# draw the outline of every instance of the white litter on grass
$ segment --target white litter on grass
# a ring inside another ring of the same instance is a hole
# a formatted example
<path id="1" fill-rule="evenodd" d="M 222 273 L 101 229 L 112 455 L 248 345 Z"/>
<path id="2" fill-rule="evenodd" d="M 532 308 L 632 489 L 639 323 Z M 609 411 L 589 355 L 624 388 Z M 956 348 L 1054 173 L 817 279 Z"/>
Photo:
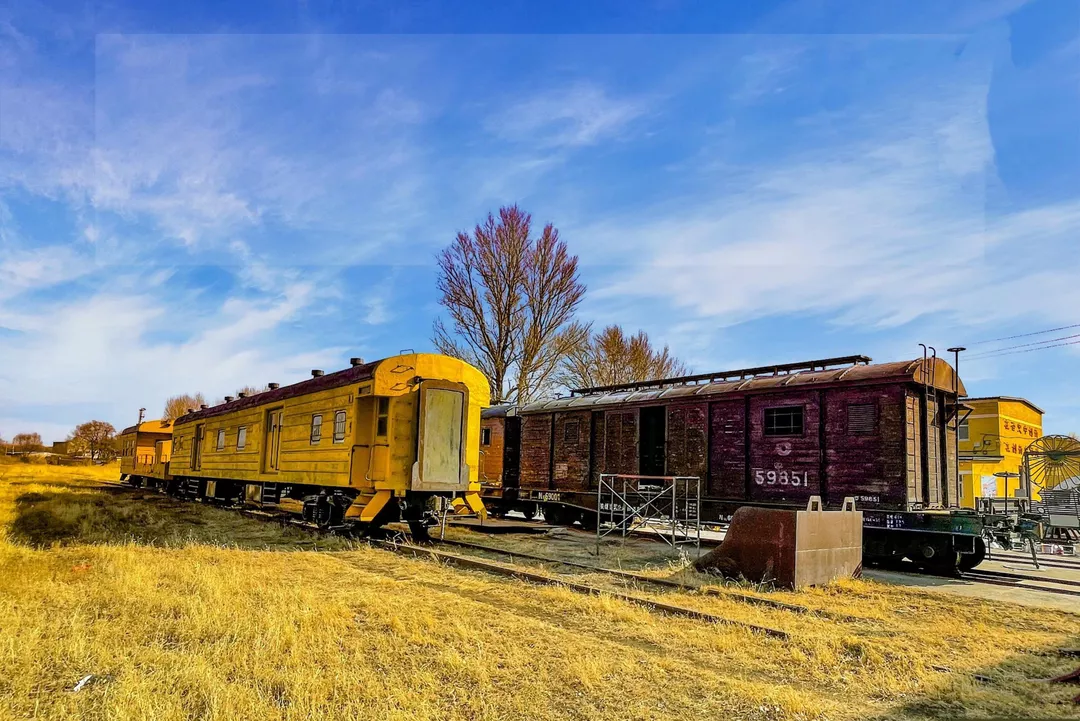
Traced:
<path id="1" fill-rule="evenodd" d="M 93 674 L 90 674 L 81 679 L 74 687 L 71 692 L 78 692 L 95 677 Z"/>

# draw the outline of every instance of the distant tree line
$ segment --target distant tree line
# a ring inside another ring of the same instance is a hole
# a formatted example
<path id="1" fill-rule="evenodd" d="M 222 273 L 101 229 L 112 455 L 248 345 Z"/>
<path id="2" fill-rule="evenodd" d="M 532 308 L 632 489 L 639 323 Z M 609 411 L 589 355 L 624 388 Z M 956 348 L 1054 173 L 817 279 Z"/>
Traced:
<path id="1" fill-rule="evenodd" d="M 449 316 L 449 325 L 436 318 L 433 329 L 433 343 L 440 352 L 461 359 L 479 368 L 489 379 L 492 402 L 526 403 L 560 389 L 642 381 L 687 374 L 688 367 L 671 353 L 667 345 L 657 350 L 643 330 L 630 336 L 615 324 L 593 334 L 591 324 L 577 320 L 576 313 L 587 291 L 578 271 L 578 260 L 550 222 L 534 235 L 531 215 L 515 205 L 500 208 L 497 219 L 492 213 L 470 232 L 459 232 L 450 245 L 437 254 L 439 300 Z"/>
<path id="2" fill-rule="evenodd" d="M 115 428 L 106 421 L 92 420 L 76 426 L 66 439 L 66 455 L 87 459 L 93 462 L 102 462 L 114 459 L 119 453 Z M 0 437 L 0 450 L 6 454 L 19 455 L 25 457 L 31 454 L 39 454 L 47 450 L 39 433 L 24 432 L 15 434 L 9 443 Z"/>

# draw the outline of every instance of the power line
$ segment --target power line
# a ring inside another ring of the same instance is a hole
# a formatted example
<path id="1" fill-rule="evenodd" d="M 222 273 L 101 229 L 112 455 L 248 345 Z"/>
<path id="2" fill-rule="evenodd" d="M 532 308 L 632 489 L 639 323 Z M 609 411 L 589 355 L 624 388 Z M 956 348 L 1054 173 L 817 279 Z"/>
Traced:
<path id="1" fill-rule="evenodd" d="M 980 357 L 996 354 L 1002 351 L 1007 351 L 1019 348 L 1023 348 L 1048 344 L 1080 337 L 1080 333 L 1071 335 L 1029 343 L 1003 347 L 986 351 L 968 356 L 968 360 Z"/>
<path id="2" fill-rule="evenodd" d="M 970 346 L 978 345 L 1026 337 L 1075 328 L 1080 328 L 1080 323 L 1061 327 L 1004 337 L 973 342 L 968 344 Z"/>
<path id="3" fill-rule="evenodd" d="M 1076 340 L 1064 343 L 1059 343 L 1052 345 L 1044 345 L 1033 348 L 1029 348 L 1024 350 L 1016 350 L 998 353 L 993 353 L 970 358 L 967 360 L 981 360 L 1021 353 L 1025 353 L 1052 348 L 1074 345 L 1080 344 L 1080 340 Z"/>

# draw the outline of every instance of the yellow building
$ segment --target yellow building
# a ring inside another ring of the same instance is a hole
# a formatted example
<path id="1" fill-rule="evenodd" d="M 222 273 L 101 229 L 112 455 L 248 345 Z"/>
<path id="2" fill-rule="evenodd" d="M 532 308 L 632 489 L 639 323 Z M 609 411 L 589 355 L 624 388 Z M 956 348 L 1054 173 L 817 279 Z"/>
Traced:
<path id="1" fill-rule="evenodd" d="M 1042 436 L 1042 422 L 1043 410 L 1023 398 L 1000 396 L 962 399 L 964 404 L 973 409 L 959 427 L 959 443 L 961 490 L 961 506 L 974 507 L 976 498 L 985 497 L 1014 498 L 1022 480 L 1016 477 L 1005 479 L 994 474 L 1005 472 L 1017 475 L 1021 469 L 1024 451 L 1030 443 Z M 1036 488 L 1032 493 L 1038 500 L 1038 492 Z"/>

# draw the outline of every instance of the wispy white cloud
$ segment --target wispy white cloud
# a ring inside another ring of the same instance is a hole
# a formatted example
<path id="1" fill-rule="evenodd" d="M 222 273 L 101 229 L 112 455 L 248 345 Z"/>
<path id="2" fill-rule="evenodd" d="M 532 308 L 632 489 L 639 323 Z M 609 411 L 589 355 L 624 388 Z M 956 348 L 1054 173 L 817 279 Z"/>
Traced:
<path id="1" fill-rule="evenodd" d="M 941 94 L 949 99 L 921 101 L 906 109 L 892 108 L 892 121 L 867 134 L 865 125 L 842 144 L 808 150 L 778 162 L 742 169 L 734 184 L 729 170 L 724 191 L 700 194 L 579 231 L 593 241 L 585 257 L 593 264 L 617 266 L 598 290 L 598 297 L 662 298 L 697 315 L 728 324 L 769 316 L 830 313 L 838 324 L 896 326 L 928 314 L 945 313 L 972 323 L 969 310 L 973 276 L 981 288 L 1027 282 L 1039 272 L 1042 291 L 1068 296 L 1080 266 L 1075 255 L 1065 256 L 1051 274 L 1042 263 L 1023 260 L 1065 245 L 1080 231 L 1080 201 L 1002 214 L 986 211 L 987 188 L 997 187 L 994 154 L 986 120 L 985 90 L 974 84 Z M 997 319 L 1037 312 L 1045 318 L 1054 313 L 1035 302 L 1020 301 L 995 310 Z M 703 178 L 705 189 L 716 187 L 717 178 Z M 874 125 L 884 114 L 866 117 Z"/>
<path id="2" fill-rule="evenodd" d="M 552 148 L 585 146 L 617 137 L 635 120 L 647 111 L 642 100 L 614 97 L 603 88 L 591 83 L 580 82 L 569 86 L 547 90 L 511 104 L 488 121 L 488 129 L 498 136 L 513 141 L 525 142 L 531 145 Z"/>
<path id="3" fill-rule="evenodd" d="M 251 300 L 225 299 L 207 324 L 186 318 L 175 306 L 148 292 L 103 292 L 74 301 L 53 303 L 41 308 L 0 314 L 0 323 L 17 332 L 0 348 L 0 401 L 6 407 L 35 406 L 60 408 L 58 415 L 66 415 L 70 408 L 96 403 L 107 420 L 122 416 L 125 409 L 162 404 L 167 396 L 186 390 L 200 390 L 210 395 L 221 395 L 243 384 L 296 380 L 302 368 L 316 367 L 342 354 L 341 348 L 321 348 L 299 351 L 284 350 L 275 340 L 276 331 L 303 315 L 319 297 L 310 283 L 298 282 L 283 287 L 278 294 Z M 162 340 L 161 331 L 183 334 L 182 340 Z"/>

